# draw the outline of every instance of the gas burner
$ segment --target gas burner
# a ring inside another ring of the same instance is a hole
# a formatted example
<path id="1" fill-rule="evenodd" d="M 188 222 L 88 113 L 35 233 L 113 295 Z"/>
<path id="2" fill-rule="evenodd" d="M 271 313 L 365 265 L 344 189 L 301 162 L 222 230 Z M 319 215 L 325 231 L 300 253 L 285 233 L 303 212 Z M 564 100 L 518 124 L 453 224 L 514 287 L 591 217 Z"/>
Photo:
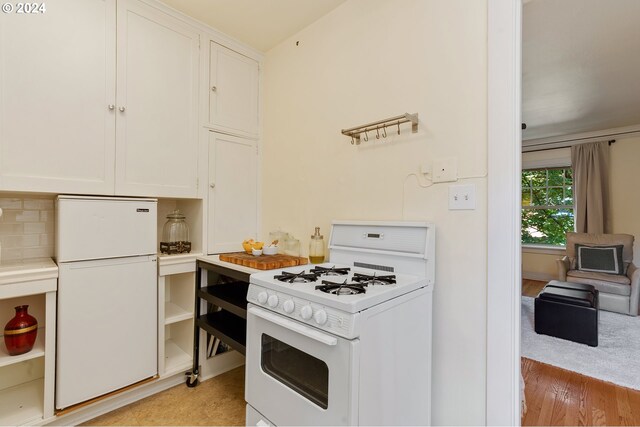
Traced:
<path id="1" fill-rule="evenodd" d="M 350 283 L 348 284 L 346 279 L 343 283 L 337 283 L 329 281 L 323 280 L 321 285 L 316 286 L 315 289 L 323 292 L 332 294 L 337 295 L 350 295 L 361 294 L 366 292 L 365 286 L 368 286 L 365 284 Z"/>
<path id="2" fill-rule="evenodd" d="M 387 285 L 396 283 L 396 275 L 375 276 L 377 275 L 369 275 L 354 273 L 353 280 L 361 284 L 370 285 Z"/>
<path id="3" fill-rule="evenodd" d="M 298 273 L 293 273 L 282 271 L 280 275 L 275 275 L 274 279 L 284 282 L 293 283 L 302 283 L 315 282 L 319 276 L 316 274 L 311 272 L 306 274 L 304 270 Z"/>
<path id="4" fill-rule="evenodd" d="M 350 268 L 346 267 L 340 267 L 336 268 L 335 266 L 329 267 L 325 267 L 317 266 L 310 270 L 310 273 L 313 273 L 321 275 L 334 276 L 346 275 L 350 272 Z"/>

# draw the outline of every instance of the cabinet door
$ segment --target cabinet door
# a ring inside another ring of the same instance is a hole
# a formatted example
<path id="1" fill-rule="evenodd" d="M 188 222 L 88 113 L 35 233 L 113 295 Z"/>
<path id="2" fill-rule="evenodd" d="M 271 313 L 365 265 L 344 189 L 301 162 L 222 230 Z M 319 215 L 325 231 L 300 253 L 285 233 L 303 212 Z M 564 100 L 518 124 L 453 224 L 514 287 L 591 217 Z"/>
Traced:
<path id="1" fill-rule="evenodd" d="M 108 107 L 115 104 L 115 0 L 57 0 L 46 4 L 46 12 L 38 15 L 7 13 L 0 13 L 0 190 L 104 194 L 114 194 L 114 152 L 115 110 Z"/>
<path id="2" fill-rule="evenodd" d="M 197 197 L 198 148 L 197 125 L 197 96 L 199 53 L 199 36 L 196 30 L 175 18 L 152 8 L 138 0 L 118 0 L 118 37 L 116 151 L 116 195 L 131 195 L 169 197 Z"/>
<path id="3" fill-rule="evenodd" d="M 257 237 L 257 183 L 258 177 L 257 164 L 257 145 L 255 141 L 211 132 L 209 147 L 208 237 L 208 253 L 216 253 L 236 251 L 241 249 L 241 244 L 244 239 Z"/>
<path id="4" fill-rule="evenodd" d="M 258 87 L 259 71 L 258 62 L 211 41 L 210 52 L 210 86 L 209 91 L 210 97 L 209 120 L 211 124 L 225 128 L 232 131 L 244 133 L 254 136 L 258 134 Z"/>

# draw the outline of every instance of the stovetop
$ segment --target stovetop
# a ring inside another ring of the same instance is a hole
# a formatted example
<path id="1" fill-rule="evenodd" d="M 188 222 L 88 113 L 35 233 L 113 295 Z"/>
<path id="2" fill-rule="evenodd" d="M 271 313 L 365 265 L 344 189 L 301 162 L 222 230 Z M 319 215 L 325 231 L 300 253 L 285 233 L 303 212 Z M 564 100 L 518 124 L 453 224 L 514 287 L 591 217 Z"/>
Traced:
<path id="1" fill-rule="evenodd" d="M 263 287 L 283 295 L 295 297 L 350 313 L 355 313 L 425 286 L 427 282 L 425 278 L 417 276 L 344 265 L 338 265 L 330 263 L 326 263 L 318 265 L 309 265 L 285 268 L 252 274 L 250 280 L 251 284 Z M 328 270 L 318 273 L 318 268 Z M 370 279 L 375 276 L 375 280 Z"/>

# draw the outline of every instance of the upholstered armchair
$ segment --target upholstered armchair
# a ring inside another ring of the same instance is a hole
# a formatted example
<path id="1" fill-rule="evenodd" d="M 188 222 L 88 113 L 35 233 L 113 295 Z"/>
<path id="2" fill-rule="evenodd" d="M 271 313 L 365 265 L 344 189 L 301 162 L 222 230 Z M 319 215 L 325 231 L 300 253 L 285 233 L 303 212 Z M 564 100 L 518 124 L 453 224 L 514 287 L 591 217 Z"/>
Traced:
<path id="1" fill-rule="evenodd" d="M 575 233 L 569 232 L 566 238 L 566 256 L 557 261 L 559 280 L 561 281 L 581 283 L 593 285 L 599 292 L 599 309 L 616 312 L 637 317 L 640 297 L 640 271 L 633 263 L 633 248 L 634 236 L 626 234 L 605 234 Z M 623 245 L 622 254 L 623 274 L 614 274 L 581 270 L 578 264 L 575 244 L 589 246 L 610 246 Z"/>

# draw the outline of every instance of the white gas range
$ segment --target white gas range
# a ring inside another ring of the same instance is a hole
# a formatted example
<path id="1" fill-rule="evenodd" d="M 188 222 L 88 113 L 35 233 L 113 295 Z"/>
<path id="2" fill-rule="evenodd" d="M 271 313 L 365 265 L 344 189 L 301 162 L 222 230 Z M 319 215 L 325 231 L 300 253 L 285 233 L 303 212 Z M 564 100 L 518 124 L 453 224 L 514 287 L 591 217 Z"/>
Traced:
<path id="1" fill-rule="evenodd" d="M 252 274 L 247 298 L 248 302 L 245 397 L 247 402 L 247 426 L 265 423 L 277 425 L 424 425 L 430 423 L 431 343 L 431 313 L 434 278 L 435 231 L 432 224 L 417 222 L 351 222 L 333 222 L 329 244 L 330 258 L 328 263 L 287 268 Z"/>

